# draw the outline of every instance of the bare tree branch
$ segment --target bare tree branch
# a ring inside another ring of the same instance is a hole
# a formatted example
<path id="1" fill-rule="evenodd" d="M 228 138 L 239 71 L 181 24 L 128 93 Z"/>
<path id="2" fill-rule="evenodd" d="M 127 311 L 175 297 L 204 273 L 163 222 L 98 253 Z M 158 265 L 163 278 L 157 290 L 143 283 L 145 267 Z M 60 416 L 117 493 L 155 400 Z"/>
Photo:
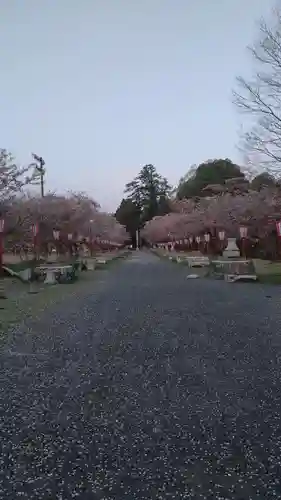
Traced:
<path id="1" fill-rule="evenodd" d="M 21 167 L 16 164 L 13 157 L 8 151 L 4 149 L 0 149 L 0 210 L 4 210 L 5 206 L 9 203 L 21 192 L 23 187 L 29 184 L 32 184 L 37 175 L 33 168 L 33 164 Z"/>
<path id="2" fill-rule="evenodd" d="M 281 176 L 281 17 L 280 13 L 277 9 L 274 13 L 274 26 L 270 27 L 265 20 L 261 20 L 260 25 L 260 38 L 253 46 L 248 48 L 255 67 L 256 67 L 252 80 L 247 80 L 242 77 L 237 77 L 237 85 L 238 89 L 233 92 L 233 99 L 234 103 L 240 111 L 249 115 L 252 123 L 247 131 L 243 134 L 241 147 L 246 155 L 249 162 L 255 165 L 259 164 L 272 174 L 279 177 Z"/>

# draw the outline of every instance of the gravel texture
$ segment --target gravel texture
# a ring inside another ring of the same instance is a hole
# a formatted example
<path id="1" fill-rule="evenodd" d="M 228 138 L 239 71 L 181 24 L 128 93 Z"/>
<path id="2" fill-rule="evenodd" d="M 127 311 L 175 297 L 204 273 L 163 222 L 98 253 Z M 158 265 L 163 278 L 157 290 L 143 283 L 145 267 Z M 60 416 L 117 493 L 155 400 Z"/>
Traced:
<path id="1" fill-rule="evenodd" d="M 57 500 L 79 499 L 83 500 L 202 499 L 281 499 L 281 410 L 280 406 L 281 346 L 281 312 L 280 289 L 276 287 L 246 284 L 227 284 L 219 281 L 186 279 L 187 269 L 143 252 L 136 253 L 131 258 L 110 270 L 99 283 L 75 297 L 44 312 L 39 319 L 31 320 L 10 332 L 0 354 L 1 402 L 0 436 L 2 452 L 0 462 L 0 499 Z"/>

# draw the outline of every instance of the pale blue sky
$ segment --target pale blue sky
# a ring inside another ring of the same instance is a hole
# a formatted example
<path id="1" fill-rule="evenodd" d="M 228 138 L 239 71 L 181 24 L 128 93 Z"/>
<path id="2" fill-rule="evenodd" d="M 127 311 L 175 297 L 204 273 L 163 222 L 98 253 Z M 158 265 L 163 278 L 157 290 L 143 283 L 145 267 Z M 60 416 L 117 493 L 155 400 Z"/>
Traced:
<path id="1" fill-rule="evenodd" d="M 261 15 L 268 16 L 274 0 L 0 0 L 0 80 L 1 146 L 10 149 L 22 163 L 28 161 L 31 150 L 43 156 L 48 170 L 47 188 L 61 190 L 69 189 L 87 191 L 101 203 L 103 209 L 114 210 L 122 197 L 124 184 L 135 176 L 142 165 L 152 163 L 174 185 L 191 165 L 215 157 L 228 157 L 236 161 L 240 160 L 236 147 L 240 119 L 231 103 L 231 92 L 236 75 L 250 73 L 250 60 L 245 48 L 257 34 L 257 21 Z"/>

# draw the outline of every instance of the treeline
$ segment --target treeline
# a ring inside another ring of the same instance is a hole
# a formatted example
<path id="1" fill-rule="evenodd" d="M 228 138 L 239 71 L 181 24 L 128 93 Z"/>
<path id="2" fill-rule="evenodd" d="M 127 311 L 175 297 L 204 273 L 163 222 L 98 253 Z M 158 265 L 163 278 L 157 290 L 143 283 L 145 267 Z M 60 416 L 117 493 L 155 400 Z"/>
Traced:
<path id="1" fill-rule="evenodd" d="M 254 177 L 249 181 L 246 174 L 240 166 L 234 163 L 229 159 L 216 159 L 209 160 L 197 166 L 191 167 L 185 176 L 180 179 L 178 184 L 174 189 L 170 186 L 166 178 L 156 171 L 156 167 L 150 164 L 144 166 L 136 177 L 125 186 L 125 195 L 120 204 L 115 215 L 119 222 L 126 227 L 128 233 L 133 237 L 137 229 L 142 228 L 146 222 L 158 216 L 162 216 L 172 211 L 170 200 L 177 199 L 177 200 L 190 199 L 198 197 L 206 197 L 212 195 L 217 191 L 219 193 L 222 187 L 227 184 L 229 180 L 234 179 L 247 182 L 247 188 L 251 190 L 258 191 L 267 186 L 274 186 L 277 182 L 273 176 L 266 172 L 262 172 Z"/>

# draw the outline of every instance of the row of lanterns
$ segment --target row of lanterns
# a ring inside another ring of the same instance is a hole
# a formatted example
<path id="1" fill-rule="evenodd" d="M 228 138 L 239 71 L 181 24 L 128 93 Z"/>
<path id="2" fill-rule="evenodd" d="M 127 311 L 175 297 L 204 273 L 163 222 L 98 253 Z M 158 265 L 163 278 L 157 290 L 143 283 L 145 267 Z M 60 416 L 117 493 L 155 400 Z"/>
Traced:
<path id="1" fill-rule="evenodd" d="M 85 238 L 79 234 L 78 241 L 86 240 L 87 243 L 94 242 L 98 244 L 109 246 L 117 248 L 123 246 L 119 243 L 106 240 L 102 240 L 99 238 L 95 238 L 97 239 L 91 241 L 89 236 Z M 5 221 L 2 217 L 0 220 L 0 270 L 1 272 L 3 261 L 3 255 L 4 249 L 3 244 L 3 240 L 5 224 Z M 39 227 L 38 223 L 34 223 L 36 224 L 32 224 L 31 229 L 33 237 L 33 241 L 34 249 L 36 246 L 37 235 L 39 234 Z M 53 230 L 53 237 L 56 242 L 60 239 L 60 230 Z M 67 238 L 70 243 L 73 238 L 73 234 L 68 232 Z"/>
<path id="2" fill-rule="evenodd" d="M 101 244 L 115 246 L 117 247 L 122 245 L 120 243 L 109 241 L 111 240 L 104 240 L 99 238 L 95 238 L 94 242 Z M 36 237 L 39 233 L 39 227 L 38 223 L 34 223 L 36 224 L 32 224 L 31 228 L 33 236 Z M 3 236 L 5 224 L 5 220 L 4 219 L 0 219 L 0 235 Z M 60 231 L 58 230 L 53 230 L 53 236 L 54 240 L 58 241 L 60 238 Z M 87 243 L 91 242 L 90 241 L 90 237 L 83 237 L 83 235 L 79 235 L 78 240 L 79 241 L 86 240 Z M 68 233 L 67 236 L 68 241 L 72 241 L 73 237 L 73 233 Z"/>
<path id="3" fill-rule="evenodd" d="M 159 245 L 164 247 L 165 246 L 170 243 L 172 244 L 181 245 L 193 244 L 194 240 L 194 237 L 190 237 L 182 240 L 170 240 L 169 242 L 163 243 L 159 243 Z M 204 233 L 204 241 L 207 243 L 211 242 L 210 241 L 210 234 L 206 233 L 205 235 Z M 225 233 L 224 231 L 220 231 L 219 234 L 219 238 L 222 242 L 225 238 Z M 201 237 L 200 236 L 196 236 L 195 239 L 196 243 L 199 244 L 200 244 L 201 240 Z"/>
<path id="4" fill-rule="evenodd" d="M 160 244 L 158 245 L 163 247 L 170 243 L 172 244 L 181 245 L 193 244 L 194 240 L 194 237 L 190 237 L 182 240 L 171 240 L 165 243 L 158 243 Z M 247 238 L 248 232 L 248 228 L 245 226 L 241 226 L 239 229 L 240 236 L 243 240 L 243 238 Z M 218 232 L 218 237 L 220 241 L 224 241 L 226 237 L 225 231 L 223 230 L 222 230 Z M 205 243 L 209 243 L 211 237 L 209 233 L 205 233 L 204 236 L 203 240 Z M 196 236 L 195 240 L 198 245 L 202 241 L 200 236 Z"/>

